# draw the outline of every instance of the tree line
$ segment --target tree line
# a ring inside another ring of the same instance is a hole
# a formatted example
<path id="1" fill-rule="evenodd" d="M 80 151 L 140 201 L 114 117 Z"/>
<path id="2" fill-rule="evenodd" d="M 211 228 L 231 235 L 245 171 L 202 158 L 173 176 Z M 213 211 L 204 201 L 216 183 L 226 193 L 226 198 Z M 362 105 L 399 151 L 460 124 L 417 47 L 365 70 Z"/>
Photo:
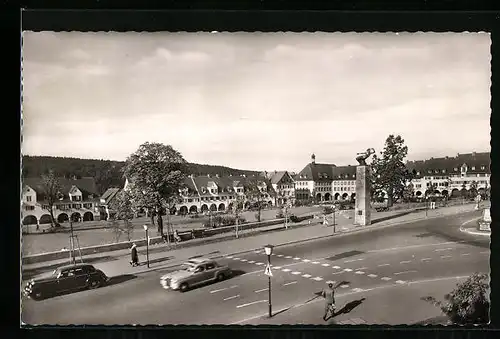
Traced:
<path id="1" fill-rule="evenodd" d="M 23 156 L 22 173 L 22 178 L 33 177 L 41 177 L 48 174 L 51 171 L 58 177 L 70 178 L 75 177 L 79 178 L 84 177 L 92 177 L 95 179 L 98 192 L 100 194 L 104 193 L 109 187 L 123 187 L 124 181 L 123 172 L 126 162 L 99 159 L 87 159 L 60 157 L 38 156 Z M 218 174 L 222 176 L 231 174 L 234 175 L 254 175 L 259 172 L 245 170 L 235 169 L 223 166 L 190 163 L 186 163 L 186 173 L 196 175 L 204 175 L 208 174 L 213 175 Z"/>

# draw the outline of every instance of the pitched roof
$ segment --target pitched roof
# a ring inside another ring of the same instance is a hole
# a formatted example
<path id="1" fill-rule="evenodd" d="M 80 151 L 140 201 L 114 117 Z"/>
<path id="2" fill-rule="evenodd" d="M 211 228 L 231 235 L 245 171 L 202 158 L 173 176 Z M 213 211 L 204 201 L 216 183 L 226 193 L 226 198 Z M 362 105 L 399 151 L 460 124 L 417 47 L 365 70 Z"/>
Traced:
<path id="1" fill-rule="evenodd" d="M 417 177 L 433 174 L 439 174 L 443 175 L 456 174 L 460 173 L 460 169 L 463 164 L 466 164 L 468 168 L 467 173 L 490 173 L 490 152 L 484 152 L 482 153 L 475 153 L 459 154 L 454 157 L 449 157 L 431 158 L 426 160 L 412 161 L 408 161 L 405 166 L 411 171 L 419 172 L 420 173 Z"/>
<path id="2" fill-rule="evenodd" d="M 84 178 L 76 179 L 58 178 L 59 183 L 61 187 L 61 192 L 64 196 L 63 201 L 70 198 L 68 194 L 72 186 L 76 186 L 82 193 L 83 197 L 81 198 L 84 200 L 89 200 L 89 195 L 93 195 L 96 200 L 99 195 L 94 178 L 90 177 L 82 177 Z M 44 200 L 44 188 L 42 178 L 24 178 L 23 181 L 23 185 L 27 185 L 35 190 L 37 194 L 37 200 L 42 201 Z"/>
<path id="3" fill-rule="evenodd" d="M 297 180 L 312 180 L 317 181 L 332 180 L 333 176 L 333 169 L 337 167 L 336 165 L 332 164 L 308 163 L 304 168 L 294 179 Z"/>
<path id="4" fill-rule="evenodd" d="M 285 171 L 277 171 L 271 176 L 270 180 L 272 184 L 276 184 L 284 177 L 287 172 Z"/>
<path id="5" fill-rule="evenodd" d="M 106 201 L 108 201 L 112 200 L 121 189 L 119 188 L 108 188 L 103 194 L 103 195 L 99 198 Z"/>

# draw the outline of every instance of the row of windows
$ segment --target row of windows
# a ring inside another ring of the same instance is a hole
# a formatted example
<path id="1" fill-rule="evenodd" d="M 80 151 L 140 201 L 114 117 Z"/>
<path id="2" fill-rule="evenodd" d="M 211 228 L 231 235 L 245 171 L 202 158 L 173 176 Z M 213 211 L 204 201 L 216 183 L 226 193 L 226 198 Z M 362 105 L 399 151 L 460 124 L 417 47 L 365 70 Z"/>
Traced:
<path id="1" fill-rule="evenodd" d="M 56 204 L 55 209 L 60 210 L 68 210 L 72 208 L 75 209 L 80 209 L 82 208 L 82 204 L 64 204 L 62 205 L 57 205 Z M 25 206 L 24 205 L 24 210 L 28 211 L 32 211 L 35 210 L 35 206 L 29 205 Z M 93 205 L 92 203 L 85 203 L 84 205 L 83 203 L 83 208 L 90 209 L 92 209 Z M 49 205 L 41 205 L 42 209 L 47 210 L 49 209 Z"/>

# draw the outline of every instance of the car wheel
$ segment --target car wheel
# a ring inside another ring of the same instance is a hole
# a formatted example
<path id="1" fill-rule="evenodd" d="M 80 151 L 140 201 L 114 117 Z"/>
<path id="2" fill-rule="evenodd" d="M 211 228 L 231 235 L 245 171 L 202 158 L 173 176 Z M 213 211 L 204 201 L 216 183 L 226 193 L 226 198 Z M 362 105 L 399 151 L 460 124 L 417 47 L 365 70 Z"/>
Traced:
<path id="1" fill-rule="evenodd" d="M 217 281 L 223 281 L 225 277 L 224 274 L 220 273 L 217 275 Z"/>
<path id="2" fill-rule="evenodd" d="M 180 290 L 181 292 L 185 292 L 187 291 L 189 287 L 187 283 L 182 283 L 180 286 Z"/>
<path id="3" fill-rule="evenodd" d="M 99 280 L 91 280 L 90 282 L 89 280 L 88 287 L 90 289 L 95 289 L 99 287 L 100 287 L 101 283 Z"/>

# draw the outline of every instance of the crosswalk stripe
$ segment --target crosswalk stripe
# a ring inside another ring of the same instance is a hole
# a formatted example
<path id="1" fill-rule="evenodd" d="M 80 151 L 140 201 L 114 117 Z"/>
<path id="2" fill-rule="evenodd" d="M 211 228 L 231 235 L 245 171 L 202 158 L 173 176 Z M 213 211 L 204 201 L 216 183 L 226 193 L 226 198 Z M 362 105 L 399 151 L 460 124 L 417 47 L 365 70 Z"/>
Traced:
<path id="1" fill-rule="evenodd" d="M 294 275 L 298 275 L 302 273 L 298 271 L 297 271 L 291 273 Z"/>
<path id="2" fill-rule="evenodd" d="M 272 268 L 276 269 L 280 269 L 283 267 L 279 266 L 275 266 Z"/>
<path id="3" fill-rule="evenodd" d="M 249 260 L 242 258 L 244 259 L 241 259 L 242 262 L 247 262 Z"/>
<path id="4" fill-rule="evenodd" d="M 306 263 L 310 262 L 310 260 L 308 259 L 303 259 L 302 261 Z"/>
<path id="5" fill-rule="evenodd" d="M 226 258 L 230 259 L 234 258 L 232 256 L 227 256 Z"/>
<path id="6" fill-rule="evenodd" d="M 305 278 L 309 278 L 312 276 L 309 274 L 305 274 L 301 276 Z"/>
<path id="7" fill-rule="evenodd" d="M 316 278 L 312 278 L 312 280 L 318 281 L 322 281 L 324 279 L 321 277 L 314 277 Z"/>
<path id="8" fill-rule="evenodd" d="M 315 261 L 313 262 L 311 263 L 313 264 L 319 264 L 319 262 Z"/>
<path id="9" fill-rule="evenodd" d="M 283 257 L 283 254 L 278 254 L 280 255 L 276 255 L 279 257 Z"/>
<path id="10" fill-rule="evenodd" d="M 257 265 L 260 265 L 258 266 L 265 264 L 261 262 L 254 263 Z"/>
<path id="11" fill-rule="evenodd" d="M 344 284 L 339 286 L 342 288 L 347 288 L 351 285 L 347 284 Z"/>
<path id="12" fill-rule="evenodd" d="M 255 263 L 256 262 L 252 260 L 250 261 L 247 262 L 251 264 Z"/>
<path id="13" fill-rule="evenodd" d="M 340 267 L 338 266 L 332 266 L 332 268 L 336 269 L 340 269 Z"/>
<path id="14" fill-rule="evenodd" d="M 405 284 L 406 282 L 407 281 L 398 280 L 394 282 L 397 282 L 395 283 L 401 284 Z"/>
<path id="15" fill-rule="evenodd" d="M 291 270 L 292 269 L 285 268 L 281 270 L 284 272 L 290 272 Z"/>
<path id="16" fill-rule="evenodd" d="M 291 256 L 286 256 L 285 258 L 289 259 L 293 257 Z"/>
<path id="17" fill-rule="evenodd" d="M 377 275 L 375 274 L 369 274 L 368 277 L 373 278 L 377 277 Z"/>
<path id="18" fill-rule="evenodd" d="M 349 272 L 353 271 L 353 270 L 349 268 L 345 268 L 344 271 Z"/>
<path id="19" fill-rule="evenodd" d="M 365 274 L 365 272 L 361 271 L 356 271 L 355 274 L 360 274 L 358 275 L 362 274 Z"/>
<path id="20" fill-rule="evenodd" d="M 388 281 L 392 279 L 389 277 L 382 277 L 381 280 Z"/>
<path id="21" fill-rule="evenodd" d="M 360 292 L 365 291 L 363 289 L 359 288 L 353 288 L 352 291 L 355 292 Z"/>
<path id="22" fill-rule="evenodd" d="M 323 265 L 322 263 L 322 266 L 327 267 L 330 265 L 328 263 L 324 263 Z"/>

